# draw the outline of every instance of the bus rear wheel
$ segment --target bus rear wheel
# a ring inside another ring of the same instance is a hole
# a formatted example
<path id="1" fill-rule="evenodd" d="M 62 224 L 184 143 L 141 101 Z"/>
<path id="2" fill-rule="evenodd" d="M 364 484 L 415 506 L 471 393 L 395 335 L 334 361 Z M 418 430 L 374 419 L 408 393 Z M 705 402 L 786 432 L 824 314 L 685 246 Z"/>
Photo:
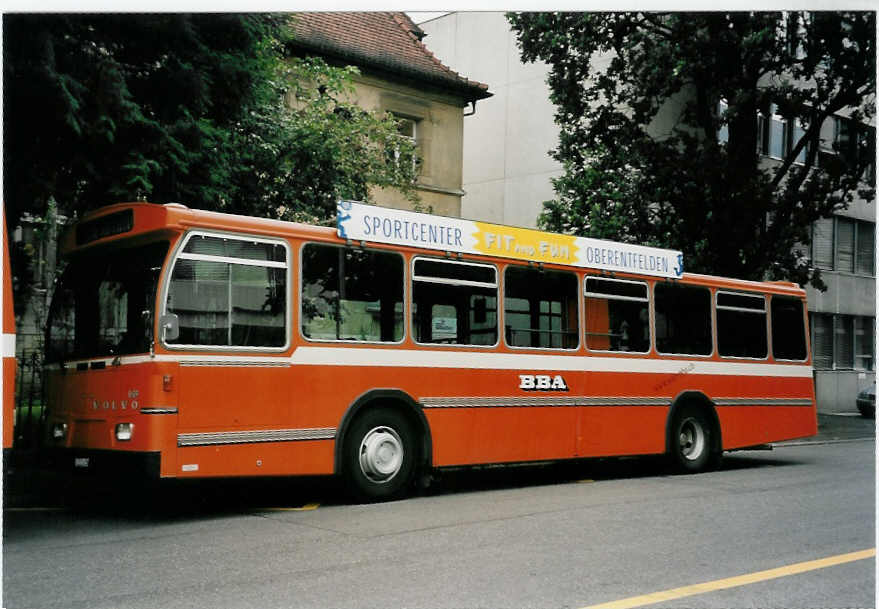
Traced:
<path id="1" fill-rule="evenodd" d="M 357 501 L 370 502 L 387 500 L 399 497 L 409 488 L 413 478 L 415 467 L 415 450 L 414 435 L 407 419 L 397 411 L 385 408 L 377 408 L 365 412 L 354 421 L 345 438 L 343 472 L 347 492 Z"/>
<path id="2" fill-rule="evenodd" d="M 704 471 L 719 462 L 719 455 L 714 452 L 714 429 L 706 413 L 702 409 L 691 407 L 683 407 L 676 415 L 671 428 L 670 449 L 670 455 L 673 465 L 679 470 L 685 473 L 692 473 Z"/>

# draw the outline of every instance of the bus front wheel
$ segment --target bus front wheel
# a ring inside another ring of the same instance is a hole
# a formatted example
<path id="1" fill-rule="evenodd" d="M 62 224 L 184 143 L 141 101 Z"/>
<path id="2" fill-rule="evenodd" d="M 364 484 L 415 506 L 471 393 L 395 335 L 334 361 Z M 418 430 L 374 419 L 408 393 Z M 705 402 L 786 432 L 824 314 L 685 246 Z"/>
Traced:
<path id="1" fill-rule="evenodd" d="M 415 457 L 414 436 L 408 420 L 397 411 L 385 408 L 368 410 L 355 420 L 346 436 L 344 448 L 344 475 L 347 491 L 358 501 L 381 501 L 398 497 L 410 486 L 415 468 Z"/>
<path id="2" fill-rule="evenodd" d="M 709 419 L 702 409 L 691 407 L 682 408 L 675 416 L 671 431 L 670 456 L 674 465 L 683 472 L 690 473 L 704 471 L 717 461 L 717 456 L 713 452 L 714 441 L 713 437 L 714 431 Z"/>

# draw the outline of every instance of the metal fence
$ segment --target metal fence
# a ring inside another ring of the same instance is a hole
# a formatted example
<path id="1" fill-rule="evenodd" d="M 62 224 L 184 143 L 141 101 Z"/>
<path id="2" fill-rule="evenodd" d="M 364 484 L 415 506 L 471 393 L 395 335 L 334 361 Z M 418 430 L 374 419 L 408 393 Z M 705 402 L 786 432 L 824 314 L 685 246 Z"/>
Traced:
<path id="1" fill-rule="evenodd" d="M 37 350 L 25 350 L 17 356 L 18 364 L 18 369 L 16 393 L 14 439 L 13 449 L 30 450 L 39 448 L 45 427 L 47 412 L 45 405 L 45 393 L 42 352 Z"/>

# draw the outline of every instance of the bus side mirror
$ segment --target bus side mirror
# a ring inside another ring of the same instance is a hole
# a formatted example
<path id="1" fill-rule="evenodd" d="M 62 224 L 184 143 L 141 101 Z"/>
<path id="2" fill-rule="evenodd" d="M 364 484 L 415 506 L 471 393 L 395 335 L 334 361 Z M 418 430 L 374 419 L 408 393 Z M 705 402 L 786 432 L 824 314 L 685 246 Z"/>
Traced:
<path id="1" fill-rule="evenodd" d="M 177 315 L 172 313 L 164 314 L 159 318 L 160 328 L 162 332 L 163 341 L 173 341 L 179 339 L 179 320 Z"/>

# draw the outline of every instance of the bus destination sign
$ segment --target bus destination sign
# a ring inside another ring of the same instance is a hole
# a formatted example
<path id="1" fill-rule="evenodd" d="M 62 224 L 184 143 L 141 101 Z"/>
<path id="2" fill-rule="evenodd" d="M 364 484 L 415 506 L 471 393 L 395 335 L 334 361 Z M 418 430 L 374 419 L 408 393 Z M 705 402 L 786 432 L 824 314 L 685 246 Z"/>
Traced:
<path id="1" fill-rule="evenodd" d="M 679 251 L 545 232 L 536 230 L 379 207 L 351 201 L 339 201 L 337 209 L 337 229 L 339 237 L 356 241 L 369 241 L 461 253 L 491 255 L 534 262 L 554 263 L 615 272 L 629 272 L 671 278 L 680 278 L 683 273 L 683 257 Z"/>

